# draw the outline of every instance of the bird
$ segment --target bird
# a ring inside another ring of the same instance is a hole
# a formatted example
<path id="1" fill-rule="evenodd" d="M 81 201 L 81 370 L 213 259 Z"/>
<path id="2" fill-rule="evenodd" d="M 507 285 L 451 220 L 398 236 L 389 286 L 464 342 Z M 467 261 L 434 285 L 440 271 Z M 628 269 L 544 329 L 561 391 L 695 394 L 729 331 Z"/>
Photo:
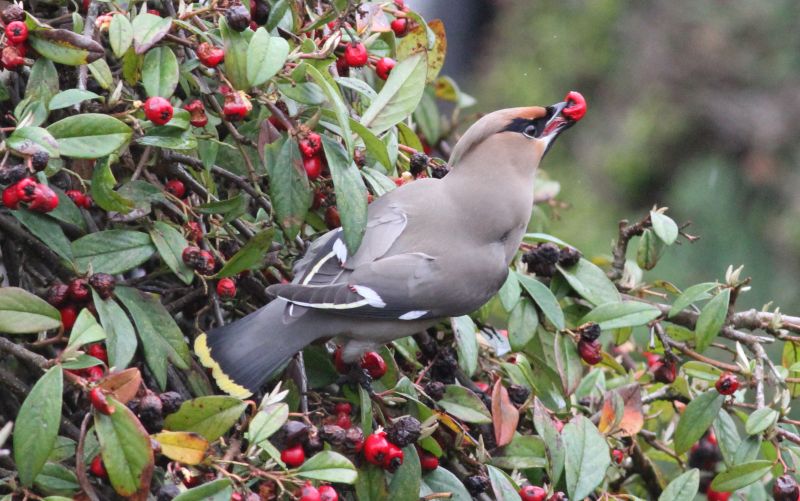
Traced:
<path id="1" fill-rule="evenodd" d="M 519 248 L 531 216 L 534 179 L 540 162 L 561 133 L 579 121 L 586 113 L 586 101 L 580 93 L 571 90 L 563 101 L 553 105 L 509 108 L 487 113 L 467 129 L 451 151 L 448 174 L 440 179 L 420 178 L 384 194 L 369 205 L 367 223 L 359 248 L 350 256 L 340 228 L 331 230 L 315 240 L 295 265 L 293 282 L 268 286 L 267 292 L 276 299 L 241 319 L 198 335 L 193 346 L 200 362 L 210 370 L 220 389 L 242 399 L 258 391 L 291 357 L 311 343 L 333 338 L 341 348 L 342 361 L 352 363 L 388 342 L 423 331 L 446 318 L 472 313 L 492 298 L 506 281 L 510 264 Z"/>

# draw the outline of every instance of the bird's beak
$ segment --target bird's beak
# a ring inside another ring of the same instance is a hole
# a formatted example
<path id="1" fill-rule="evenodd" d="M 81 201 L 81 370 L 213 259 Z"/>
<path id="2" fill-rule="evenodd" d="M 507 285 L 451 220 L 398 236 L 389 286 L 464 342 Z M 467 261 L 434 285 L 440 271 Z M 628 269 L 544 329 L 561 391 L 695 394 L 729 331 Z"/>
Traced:
<path id="1" fill-rule="evenodd" d="M 550 106 L 547 110 L 551 113 L 551 117 L 546 124 L 541 138 L 553 139 L 560 133 L 573 125 L 583 118 L 587 110 L 585 98 L 579 93 L 574 91 L 570 91 L 562 102 Z"/>

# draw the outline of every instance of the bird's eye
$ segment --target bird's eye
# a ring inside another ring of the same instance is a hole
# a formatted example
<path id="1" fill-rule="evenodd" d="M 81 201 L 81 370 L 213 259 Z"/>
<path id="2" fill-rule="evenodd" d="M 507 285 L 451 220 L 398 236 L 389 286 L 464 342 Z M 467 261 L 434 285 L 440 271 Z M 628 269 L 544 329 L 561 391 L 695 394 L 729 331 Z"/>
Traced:
<path id="1" fill-rule="evenodd" d="M 531 124 L 529 125 L 528 125 L 524 128 L 523 133 L 526 137 L 531 138 L 535 138 L 537 134 L 537 129 L 535 125 Z"/>

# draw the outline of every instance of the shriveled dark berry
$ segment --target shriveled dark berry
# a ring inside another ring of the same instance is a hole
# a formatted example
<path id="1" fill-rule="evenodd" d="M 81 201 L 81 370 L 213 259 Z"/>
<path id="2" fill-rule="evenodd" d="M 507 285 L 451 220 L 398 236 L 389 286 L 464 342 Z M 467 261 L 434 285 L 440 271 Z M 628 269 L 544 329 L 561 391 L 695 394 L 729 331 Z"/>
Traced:
<path id="1" fill-rule="evenodd" d="M 581 253 L 577 249 L 570 247 L 563 247 L 559 252 L 558 260 L 558 264 L 564 267 L 569 267 L 573 266 L 578 263 L 581 257 Z"/>
<path id="2" fill-rule="evenodd" d="M 415 177 L 421 173 L 426 171 L 427 165 L 430 159 L 426 154 L 418 152 L 411 154 L 410 161 L 410 165 L 409 170 Z"/>
<path id="3" fill-rule="evenodd" d="M 90 298 L 91 292 L 89 287 L 88 280 L 83 278 L 79 278 L 73 280 L 69 285 L 69 296 L 72 301 L 78 302 L 82 302 L 86 301 Z"/>
<path id="4" fill-rule="evenodd" d="M 717 446 L 705 439 L 702 439 L 691 448 L 688 459 L 689 465 L 691 467 L 706 471 L 715 471 L 716 465 L 721 458 L 720 452 Z"/>
<path id="5" fill-rule="evenodd" d="M 257 0 L 253 3 L 255 4 L 251 10 L 251 18 L 257 25 L 261 26 L 266 24 L 269 18 L 270 12 L 270 5 L 264 0 Z"/>
<path id="6" fill-rule="evenodd" d="M 601 331 L 600 326 L 596 323 L 592 322 L 588 322 L 580 326 L 577 330 L 580 335 L 582 340 L 589 341 L 589 342 L 594 341 L 600 337 Z"/>
<path id="7" fill-rule="evenodd" d="M 444 177 L 448 174 L 449 170 L 446 166 L 440 166 L 436 167 L 432 167 L 431 170 L 431 177 L 438 179 L 440 179 Z"/>
<path id="8" fill-rule="evenodd" d="M 666 356 L 662 361 L 656 363 L 649 368 L 653 371 L 655 381 L 666 384 L 670 384 L 674 382 L 677 374 L 677 366 L 674 360 Z"/>
<path id="9" fill-rule="evenodd" d="M 241 247 L 235 240 L 230 239 L 228 240 L 222 240 L 219 245 L 219 249 L 222 254 L 226 259 L 230 259 Z"/>
<path id="10" fill-rule="evenodd" d="M 69 287 L 65 284 L 56 284 L 47 289 L 44 299 L 53 306 L 58 308 L 64 305 L 67 300 L 69 293 Z"/>
<path id="11" fill-rule="evenodd" d="M 386 431 L 388 440 L 401 448 L 416 442 L 419 438 L 421 434 L 421 422 L 412 416 L 403 416 L 396 419 L 387 427 Z"/>
<path id="12" fill-rule="evenodd" d="M 773 485 L 773 499 L 776 501 L 796 501 L 800 496 L 800 488 L 792 475 L 786 474 L 776 479 Z"/>
<path id="13" fill-rule="evenodd" d="M 185 400 L 181 394 L 175 391 L 169 391 L 160 394 L 159 397 L 162 403 L 162 410 L 164 415 L 168 415 L 176 412 L 184 401 Z"/>
<path id="14" fill-rule="evenodd" d="M 0 185 L 11 185 L 16 183 L 28 175 L 28 169 L 22 164 L 18 164 L 16 165 L 8 166 L 0 168 Z"/>
<path id="15" fill-rule="evenodd" d="M 319 430 L 319 437 L 324 441 L 334 446 L 340 446 L 344 444 L 345 440 L 345 430 L 338 425 L 326 424 Z"/>
<path id="16" fill-rule="evenodd" d="M 472 475 L 464 479 L 464 485 L 468 491 L 471 495 L 476 496 L 486 491 L 489 487 L 490 483 L 488 477 L 480 475 Z"/>
<path id="17" fill-rule="evenodd" d="M 148 392 L 145 396 L 140 399 L 138 410 L 138 416 L 142 424 L 148 432 L 153 433 L 160 432 L 163 427 L 163 406 L 159 397 L 152 392 Z"/>
<path id="18" fill-rule="evenodd" d="M 157 501 L 170 501 L 179 495 L 181 492 L 180 488 L 177 485 L 170 483 L 161 486 L 157 493 Z"/>
<path id="19" fill-rule="evenodd" d="M 524 386 L 515 384 L 510 384 L 507 389 L 510 399 L 513 403 L 517 405 L 521 405 L 527 400 L 530 395 L 530 390 Z"/>
<path id="20" fill-rule="evenodd" d="M 0 17 L 6 25 L 16 21 L 24 21 L 26 17 L 25 13 L 23 9 L 20 5 L 14 4 L 12 3 L 2 10 Z"/>
<path id="21" fill-rule="evenodd" d="M 347 451 L 353 453 L 357 453 L 361 451 L 364 443 L 364 436 L 363 431 L 360 427 L 352 426 L 345 431 L 344 446 Z"/>
<path id="22" fill-rule="evenodd" d="M 237 32 L 241 32 L 248 28 L 250 24 L 251 18 L 249 10 L 244 5 L 238 4 L 240 5 L 235 5 L 227 9 L 225 13 L 225 17 L 229 27 Z"/>
<path id="23" fill-rule="evenodd" d="M 429 397 L 435 401 L 440 400 L 443 396 L 446 388 L 444 383 L 437 381 L 432 381 L 425 385 L 424 391 Z"/>
<path id="24" fill-rule="evenodd" d="M 430 370 L 430 374 L 433 379 L 448 384 L 453 383 L 455 379 L 455 373 L 458 366 L 458 362 L 452 349 L 447 348 L 441 350 L 438 357 L 432 365 Z"/>
<path id="25" fill-rule="evenodd" d="M 44 170 L 47 166 L 49 162 L 49 156 L 48 152 L 43 150 L 39 150 L 31 156 L 31 166 L 36 172 Z"/>
<path id="26" fill-rule="evenodd" d="M 554 275 L 556 270 L 555 265 L 558 260 L 558 249 L 555 245 L 547 243 L 534 248 L 525 253 L 522 257 L 522 262 L 527 264 L 527 271 L 543 278 L 548 278 Z"/>
<path id="27" fill-rule="evenodd" d="M 278 448 L 281 449 L 299 444 L 306 440 L 310 431 L 309 425 L 304 422 L 294 420 L 290 420 L 285 423 L 274 436 L 274 440 L 277 444 Z"/>
<path id="28" fill-rule="evenodd" d="M 538 245 L 537 250 L 537 254 L 540 260 L 550 264 L 556 264 L 559 259 L 560 249 L 554 244 L 548 242 Z"/>
<path id="29" fill-rule="evenodd" d="M 116 280 L 112 275 L 104 273 L 97 273 L 89 276 L 89 283 L 96 291 L 102 299 L 107 299 L 112 296 L 116 285 Z"/>
<path id="30" fill-rule="evenodd" d="M 581 358 L 589 365 L 595 365 L 602 360 L 602 347 L 598 341 L 589 341 L 581 339 L 578 343 L 578 351 Z"/>
<path id="31" fill-rule="evenodd" d="M 318 432 L 314 431 L 309 434 L 303 444 L 303 448 L 306 454 L 309 456 L 311 456 L 324 449 L 324 444 Z"/>

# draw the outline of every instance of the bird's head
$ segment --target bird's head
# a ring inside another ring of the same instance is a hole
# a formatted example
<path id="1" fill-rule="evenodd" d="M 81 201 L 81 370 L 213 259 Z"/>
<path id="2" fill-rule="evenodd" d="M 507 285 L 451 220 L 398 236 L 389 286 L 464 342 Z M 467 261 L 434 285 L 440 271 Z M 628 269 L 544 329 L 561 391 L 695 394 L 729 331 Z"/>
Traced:
<path id="1" fill-rule="evenodd" d="M 587 108 L 585 98 L 578 92 L 570 91 L 563 101 L 546 107 L 538 106 L 503 109 L 487 114 L 469 128 L 456 145 L 450 159 L 450 164 L 457 170 L 461 162 L 473 156 L 481 164 L 500 162 L 505 158 L 512 158 L 530 169 L 535 169 L 560 133 L 572 126 L 584 116 Z"/>

